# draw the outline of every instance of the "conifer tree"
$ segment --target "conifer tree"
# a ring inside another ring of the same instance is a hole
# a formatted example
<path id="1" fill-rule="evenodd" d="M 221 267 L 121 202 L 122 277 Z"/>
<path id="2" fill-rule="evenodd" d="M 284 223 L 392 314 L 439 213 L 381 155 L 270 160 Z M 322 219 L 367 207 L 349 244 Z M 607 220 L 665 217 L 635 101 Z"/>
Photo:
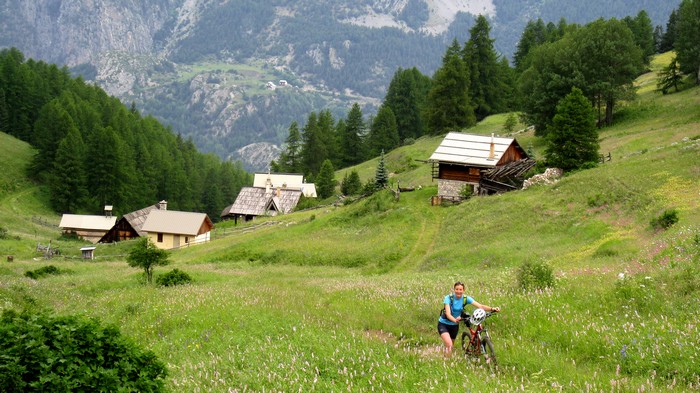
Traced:
<path id="1" fill-rule="evenodd" d="M 399 68 L 394 75 L 388 87 L 386 95 L 383 104 L 391 109 L 396 119 L 398 133 L 400 142 L 408 138 L 417 138 L 425 134 L 425 122 L 422 116 L 423 107 L 425 107 L 427 94 L 430 88 L 431 81 L 430 78 L 420 73 L 421 72 L 415 67 L 411 69 L 405 69 Z"/>
<path id="2" fill-rule="evenodd" d="M 387 171 L 385 162 L 384 151 L 382 151 L 380 157 L 378 165 L 376 169 L 375 178 L 375 188 L 378 190 L 387 187 L 389 182 L 389 176 Z"/>
<path id="3" fill-rule="evenodd" d="M 87 195 L 86 180 L 82 159 L 85 153 L 85 147 L 77 128 L 73 127 L 69 129 L 67 134 L 59 144 L 56 154 L 55 160 L 48 183 L 51 197 L 51 205 L 56 211 L 64 213 L 76 213 L 82 206 Z"/>
<path id="4" fill-rule="evenodd" d="M 428 97 L 425 116 L 429 133 L 435 135 L 454 130 L 458 130 L 472 126 L 476 123 L 476 120 L 469 93 L 469 75 L 460 53 L 460 46 L 455 39 L 443 58 L 443 65 L 436 71 Z"/>
<path id="5" fill-rule="evenodd" d="M 676 36 L 674 44 L 681 70 L 686 73 L 694 76 L 696 84 L 700 84 L 700 0 L 683 0 L 678 9 L 678 19 L 676 27 Z"/>
<path id="6" fill-rule="evenodd" d="M 679 85 L 683 83 L 683 77 L 676 57 L 674 57 L 669 65 L 662 70 L 659 74 L 659 78 L 657 82 L 657 89 L 663 92 L 663 94 L 667 94 L 669 89 L 674 88 L 677 93 L 679 89 Z"/>
<path id="7" fill-rule="evenodd" d="M 333 195 L 337 183 L 334 176 L 334 168 L 332 163 L 328 158 L 322 164 L 318 175 L 315 182 L 318 196 L 319 198 L 324 199 L 329 197 Z"/>
<path id="8" fill-rule="evenodd" d="M 375 156 L 384 150 L 389 151 L 400 145 L 397 123 L 393 112 L 390 107 L 386 105 L 382 105 L 373 120 L 367 142 L 370 156 Z"/>
<path id="9" fill-rule="evenodd" d="M 475 26 L 470 31 L 470 39 L 465 45 L 463 52 L 463 59 L 469 71 L 470 82 L 469 91 L 477 120 L 481 120 L 490 114 L 502 112 L 507 108 L 506 99 L 510 94 L 511 87 L 506 82 L 498 56 L 493 46 L 494 40 L 490 38 L 490 27 L 488 21 L 483 15 L 478 15 Z"/>
<path id="10" fill-rule="evenodd" d="M 359 104 L 355 103 L 349 112 L 343 128 L 339 130 L 340 144 L 342 159 L 342 167 L 346 167 L 355 165 L 365 160 L 365 147 L 363 139 L 366 132 L 366 127 L 361 109 Z"/>
<path id="11" fill-rule="evenodd" d="M 274 171 L 293 173 L 297 173 L 301 172 L 301 162 L 302 140 L 297 121 L 293 121 L 289 128 L 288 136 L 285 142 L 285 150 L 281 153 L 277 162 L 279 166 L 279 169 Z"/>
<path id="12" fill-rule="evenodd" d="M 598 132 L 595 122 L 595 111 L 590 102 L 579 88 L 573 88 L 570 94 L 560 101 L 549 132 L 547 138 L 546 157 L 548 165 L 552 165 L 565 170 L 577 169 L 591 165 L 595 165 L 598 160 L 598 151 L 599 147 Z"/>
<path id="13" fill-rule="evenodd" d="M 352 170 L 348 175 L 347 171 L 341 183 L 341 193 L 348 196 L 352 195 L 356 195 L 362 189 L 362 184 L 358 173 L 356 170 Z"/>

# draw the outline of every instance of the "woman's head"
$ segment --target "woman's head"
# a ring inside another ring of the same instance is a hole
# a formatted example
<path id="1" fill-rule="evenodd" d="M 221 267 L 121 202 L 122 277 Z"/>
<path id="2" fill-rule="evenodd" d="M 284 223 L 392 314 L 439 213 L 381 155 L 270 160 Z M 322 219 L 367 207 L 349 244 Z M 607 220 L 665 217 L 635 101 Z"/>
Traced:
<path id="1" fill-rule="evenodd" d="M 464 285 L 463 283 L 458 281 L 458 282 L 455 283 L 453 287 L 455 295 L 457 295 L 459 298 L 464 292 Z"/>

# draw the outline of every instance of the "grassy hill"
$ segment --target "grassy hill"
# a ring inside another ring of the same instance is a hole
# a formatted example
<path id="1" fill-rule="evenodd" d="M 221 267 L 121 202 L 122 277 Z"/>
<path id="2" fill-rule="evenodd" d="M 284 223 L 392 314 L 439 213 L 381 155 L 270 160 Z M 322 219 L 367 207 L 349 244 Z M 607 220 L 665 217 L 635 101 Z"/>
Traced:
<path id="1" fill-rule="evenodd" d="M 21 175 L 32 153 L 30 148 L 0 133 L 0 166 L 0 225 L 8 230 L 9 239 L 0 240 L 0 255 L 15 254 L 15 262 L 0 262 L 0 309 L 43 306 L 62 314 L 86 314 L 118 325 L 122 332 L 156 352 L 169 365 L 168 387 L 173 391 L 475 391 L 688 391 L 700 387 L 700 264 L 700 88 L 691 88 L 665 97 L 653 91 L 654 73 L 640 77 L 639 99 L 621 109 L 616 126 L 601 130 L 601 152 L 610 153 L 613 160 L 593 169 L 569 174 L 555 184 L 489 197 L 477 197 L 455 206 L 430 206 L 430 197 L 437 192 L 428 165 L 416 160 L 426 160 L 442 138 L 424 138 L 387 154 L 392 184 L 422 186 L 418 191 L 402 193 L 399 202 L 387 191 L 354 203 L 295 213 L 235 227 L 230 223 L 218 224 L 211 243 L 171 253 L 172 266 L 156 268 L 156 276 L 176 267 L 194 276 L 194 285 L 162 289 L 142 284 L 142 272 L 127 266 L 123 256 L 130 245 L 97 246 L 95 263 L 75 259 L 35 260 L 34 243 L 51 239 L 67 250 L 82 245 L 58 239 L 57 231 L 30 221 L 36 214 L 56 223 L 59 217 L 48 212 L 42 192 Z M 435 327 L 441 300 L 457 279 L 466 283 L 466 293 L 484 304 L 502 307 L 503 313 L 488 321 L 499 360 L 497 374 L 457 357 L 444 361 Z M 517 285 L 518 271 L 524 262 L 543 263 L 555 270 L 556 287 L 526 292 Z M 24 272 L 52 263 L 67 273 L 38 280 L 24 278 Z M 671 208 L 677 211 L 679 222 L 664 231 L 652 228 L 649 222 Z M 470 132 L 502 134 L 503 115 L 487 119 Z M 541 142 L 528 131 L 515 135 L 521 145 L 542 152 Z M 356 166 L 363 181 L 373 176 L 377 160 Z"/>

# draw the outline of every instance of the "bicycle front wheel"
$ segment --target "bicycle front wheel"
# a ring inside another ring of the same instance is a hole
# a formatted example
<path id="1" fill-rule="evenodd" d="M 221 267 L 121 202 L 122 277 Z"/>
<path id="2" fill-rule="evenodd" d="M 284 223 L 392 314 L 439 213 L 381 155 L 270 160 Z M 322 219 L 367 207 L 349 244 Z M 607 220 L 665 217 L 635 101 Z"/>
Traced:
<path id="1" fill-rule="evenodd" d="M 486 337 L 482 337 L 483 353 L 485 362 L 489 369 L 493 372 L 497 364 L 495 352 L 493 345 L 489 336 Z"/>

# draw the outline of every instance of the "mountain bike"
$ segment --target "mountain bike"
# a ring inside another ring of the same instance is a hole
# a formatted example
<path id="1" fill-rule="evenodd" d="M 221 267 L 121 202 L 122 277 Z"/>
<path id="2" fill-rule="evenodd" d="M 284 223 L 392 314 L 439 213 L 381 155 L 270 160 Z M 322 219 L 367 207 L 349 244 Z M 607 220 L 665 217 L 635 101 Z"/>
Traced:
<path id="1" fill-rule="evenodd" d="M 492 373 L 497 365 L 496 357 L 492 341 L 488 330 L 483 323 L 485 319 L 496 313 L 486 312 L 484 317 L 477 323 L 472 322 L 473 318 L 467 317 L 463 319 L 465 323 L 465 329 L 461 335 L 462 345 L 462 349 L 467 357 L 479 362 L 483 361 Z"/>

